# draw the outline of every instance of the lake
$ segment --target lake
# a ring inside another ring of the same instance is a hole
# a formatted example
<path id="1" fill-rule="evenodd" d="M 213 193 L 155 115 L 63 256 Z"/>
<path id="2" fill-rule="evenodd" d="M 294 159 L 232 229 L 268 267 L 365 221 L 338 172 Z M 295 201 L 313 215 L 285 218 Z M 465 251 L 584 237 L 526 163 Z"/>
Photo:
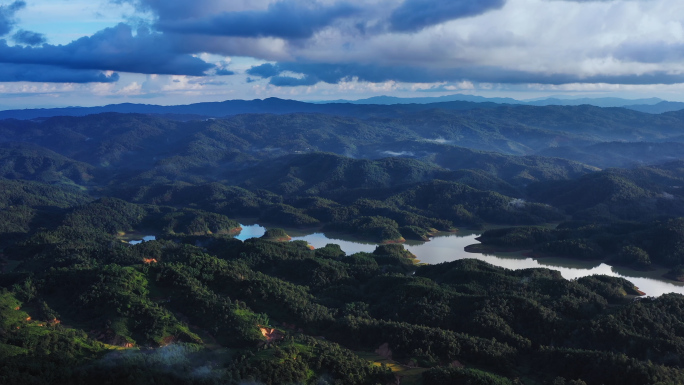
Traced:
<path id="1" fill-rule="evenodd" d="M 472 258 L 484 261 L 493 265 L 515 270 L 530 268 L 547 268 L 559 271 L 564 278 L 571 279 L 600 274 L 628 279 L 649 296 L 659 296 L 666 293 L 675 293 L 684 294 L 684 283 L 674 282 L 661 277 L 667 270 L 661 269 L 647 272 L 609 265 L 599 261 L 582 261 L 566 258 L 547 258 L 535 259 L 525 256 L 518 252 L 472 253 L 464 251 L 465 246 L 479 243 L 475 238 L 481 234 L 476 232 L 444 233 L 432 238 L 430 242 L 408 242 L 403 245 L 423 263 L 434 264 L 468 258 Z M 330 243 L 338 244 L 344 252 L 348 255 L 358 252 L 373 252 L 378 244 L 348 239 L 342 239 L 346 237 L 316 232 L 307 234 L 290 229 L 286 230 L 293 240 L 302 240 L 319 249 Z M 243 229 L 236 238 L 242 240 L 262 236 L 267 229 L 257 224 L 252 225 L 241 225 Z"/>
<path id="2" fill-rule="evenodd" d="M 140 240 L 132 240 L 128 242 L 129 244 L 134 245 L 139 244 L 145 242 L 156 240 L 156 236 L 150 235 L 146 236 L 145 236 Z"/>

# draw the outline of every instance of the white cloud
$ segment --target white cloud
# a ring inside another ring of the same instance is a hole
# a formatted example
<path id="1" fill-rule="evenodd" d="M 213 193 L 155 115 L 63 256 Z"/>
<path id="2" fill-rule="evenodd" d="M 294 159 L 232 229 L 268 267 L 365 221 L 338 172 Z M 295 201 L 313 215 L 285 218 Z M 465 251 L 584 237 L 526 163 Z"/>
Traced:
<path id="1" fill-rule="evenodd" d="M 520 93 L 525 92 L 622 92 L 660 94 L 680 99 L 681 85 L 630 85 L 573 82 L 563 85 L 544 85 L 542 81 L 519 85 L 503 85 L 497 80 L 452 79 L 449 83 L 424 81 L 410 84 L 392 80 L 372 84 L 352 77 L 337 84 L 322 83 L 304 87 L 281 88 L 266 84 L 265 80 L 247 84 L 244 71 L 252 66 L 266 62 L 347 63 L 439 69 L 480 68 L 489 67 L 541 75 L 566 74 L 580 79 L 600 75 L 636 75 L 657 72 L 684 75 L 684 54 L 674 52 L 684 39 L 684 3 L 680 0 L 618 1 L 592 1 L 508 0 L 504 6 L 476 16 L 444 22 L 413 33 L 391 32 L 386 21 L 402 0 L 348 0 L 351 4 L 362 9 L 354 18 L 337 21 L 319 30 L 309 39 L 257 38 L 193 35 L 172 35 L 177 51 L 194 54 L 208 62 L 233 71 L 239 75 L 200 79 L 184 76 L 148 77 L 123 73 L 119 84 L 86 85 L 52 89 L 51 96 L 70 92 L 93 93 L 104 96 L 134 97 L 155 96 L 161 101 L 181 101 L 180 95 L 198 95 L 204 100 L 234 97 L 245 98 L 272 96 L 309 98 L 364 97 L 385 93 L 409 96 L 423 91 Z M 32 0 L 17 16 L 20 22 L 17 27 L 46 34 L 51 44 L 66 43 L 80 36 L 87 36 L 122 21 L 137 17 L 149 20 L 183 16 L 198 17 L 224 12 L 266 9 L 275 0 L 199 0 L 195 1 L 127 0 Z M 133 4 L 154 4 L 157 10 L 154 17 L 149 8 L 143 13 L 134 9 Z M 49 87 L 30 86 L 21 92 L 46 94 Z M 337 0 L 319 0 L 319 4 L 333 5 Z M 4 84 L 2 89 L 20 89 Z"/>

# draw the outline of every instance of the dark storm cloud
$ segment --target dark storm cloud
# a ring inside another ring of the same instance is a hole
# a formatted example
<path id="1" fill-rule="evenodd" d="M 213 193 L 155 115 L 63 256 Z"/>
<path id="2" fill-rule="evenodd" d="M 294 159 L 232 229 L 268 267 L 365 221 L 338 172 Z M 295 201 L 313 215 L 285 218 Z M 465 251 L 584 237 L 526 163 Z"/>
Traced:
<path id="1" fill-rule="evenodd" d="M 53 66 L 41 65 L 31 65 L 4 64 L 0 63 L 0 82 L 19 82 L 23 81 L 30 82 L 78 83 L 110 83 L 118 81 L 119 75 L 115 73 L 108 75 L 100 71 L 67 69 Z"/>
<path id="2" fill-rule="evenodd" d="M 195 0 L 191 1 L 185 0 L 109 0 L 113 3 L 121 4 L 125 3 L 133 5 L 139 10 L 145 12 L 150 11 L 156 14 L 160 19 L 167 20 L 173 20 L 187 18 L 194 18 L 217 13 L 222 11 L 223 6 L 222 2 L 227 0 Z"/>
<path id="3" fill-rule="evenodd" d="M 409 32 L 414 32 L 429 26 L 439 24 L 451 20 L 479 15 L 494 9 L 501 9 L 507 0 L 405 0 L 392 14 L 390 17 L 391 28 L 396 31 Z"/>
<path id="4" fill-rule="evenodd" d="M 287 70 L 282 68 L 284 66 L 293 65 L 293 63 L 275 64 L 267 63 L 260 65 L 252 67 L 246 71 L 248 74 L 265 78 L 269 78 L 277 75 Z"/>
<path id="5" fill-rule="evenodd" d="M 214 66 L 190 55 L 176 53 L 172 42 L 161 34 L 151 33 L 146 29 L 140 29 L 134 37 L 131 28 L 123 23 L 114 27 L 103 30 L 89 37 L 84 37 L 65 45 L 50 45 L 46 44 L 40 47 L 9 46 L 6 41 L 0 39 L 0 63 L 53 65 L 73 69 L 109 70 L 116 71 L 149 74 L 165 74 L 201 76 Z"/>
<path id="6" fill-rule="evenodd" d="M 34 46 L 46 43 L 47 41 L 46 37 L 43 34 L 35 32 L 23 30 L 20 30 L 12 36 L 12 40 L 13 40 L 17 43 Z"/>
<path id="7" fill-rule="evenodd" d="M 311 85 L 321 82 L 333 84 L 354 79 L 376 83 L 390 81 L 413 83 L 424 83 L 470 81 L 484 83 L 500 83 L 517 84 L 532 83 L 557 85 L 575 83 L 597 83 L 642 85 L 651 84 L 674 84 L 684 82 L 684 74 L 675 74 L 664 71 L 656 71 L 644 74 L 582 76 L 571 74 L 548 74 L 513 70 L 497 67 L 472 67 L 462 68 L 432 69 L 416 67 L 387 67 L 372 65 L 348 64 L 283 63 L 265 64 L 253 67 L 246 72 L 250 75 L 270 79 L 270 83 L 277 86 L 292 86 Z M 287 72 L 301 74 L 297 77 L 282 75 Z"/>
<path id="8" fill-rule="evenodd" d="M 291 2 L 282 1 L 272 4 L 264 11 L 225 12 L 205 17 L 185 20 L 159 21 L 157 26 L 160 30 L 178 33 L 190 33 L 223 36 L 248 37 L 277 37 L 289 39 L 304 38 L 309 38 L 317 31 L 329 25 L 337 19 L 348 17 L 358 12 L 357 8 L 347 3 L 338 3 L 331 6 L 305 6 L 298 2 Z"/>
<path id="9" fill-rule="evenodd" d="M 10 32 L 16 23 L 14 19 L 15 13 L 25 7 L 26 3 L 23 1 L 16 1 L 8 5 L 0 6 L 0 36 L 4 36 Z"/>

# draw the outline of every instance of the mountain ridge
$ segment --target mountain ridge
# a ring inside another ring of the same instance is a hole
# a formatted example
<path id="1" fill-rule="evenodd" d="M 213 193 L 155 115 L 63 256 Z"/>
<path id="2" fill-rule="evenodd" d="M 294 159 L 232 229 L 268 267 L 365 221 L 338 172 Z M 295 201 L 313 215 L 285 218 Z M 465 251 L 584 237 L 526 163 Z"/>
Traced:
<path id="1" fill-rule="evenodd" d="M 24 120 L 41 119 L 59 116 L 83 116 L 107 112 L 126 113 L 134 113 L 175 116 L 177 120 L 196 120 L 210 118 L 219 118 L 248 113 L 271 113 L 276 114 L 299 113 L 318 113 L 348 116 L 371 116 L 379 114 L 389 115 L 398 113 L 415 112 L 433 109 L 463 110 L 488 109 L 501 107 L 530 106 L 572 106 L 591 105 L 603 108 L 613 107 L 624 108 L 651 114 L 657 114 L 674 111 L 684 110 L 684 103 L 664 101 L 656 98 L 631 100 L 616 98 L 599 98 L 565 99 L 549 98 L 541 100 L 521 101 L 509 98 L 488 98 L 477 96 L 456 94 L 444 97 L 410 98 L 401 98 L 382 96 L 354 101 L 342 100 L 316 103 L 276 98 L 245 100 L 228 100 L 220 102 L 206 102 L 183 105 L 160 105 L 125 103 L 91 107 L 70 107 L 11 110 L 0 111 L 0 119 L 15 119 Z"/>

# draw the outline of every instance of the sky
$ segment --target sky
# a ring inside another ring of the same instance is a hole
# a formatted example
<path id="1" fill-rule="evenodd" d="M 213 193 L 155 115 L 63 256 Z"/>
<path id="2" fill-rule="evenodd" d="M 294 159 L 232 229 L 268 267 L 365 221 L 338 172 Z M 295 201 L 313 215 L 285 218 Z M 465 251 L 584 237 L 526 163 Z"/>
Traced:
<path id="1" fill-rule="evenodd" d="M 639 98 L 657 97 L 684 102 L 684 0 L 180 0 L 0 0 L 0 109 L 136 103 L 171 105 L 210 101 L 275 97 L 308 101 L 363 98 L 379 95 L 406 97 L 438 96 L 458 93 L 524 99 L 558 95 Z"/>

